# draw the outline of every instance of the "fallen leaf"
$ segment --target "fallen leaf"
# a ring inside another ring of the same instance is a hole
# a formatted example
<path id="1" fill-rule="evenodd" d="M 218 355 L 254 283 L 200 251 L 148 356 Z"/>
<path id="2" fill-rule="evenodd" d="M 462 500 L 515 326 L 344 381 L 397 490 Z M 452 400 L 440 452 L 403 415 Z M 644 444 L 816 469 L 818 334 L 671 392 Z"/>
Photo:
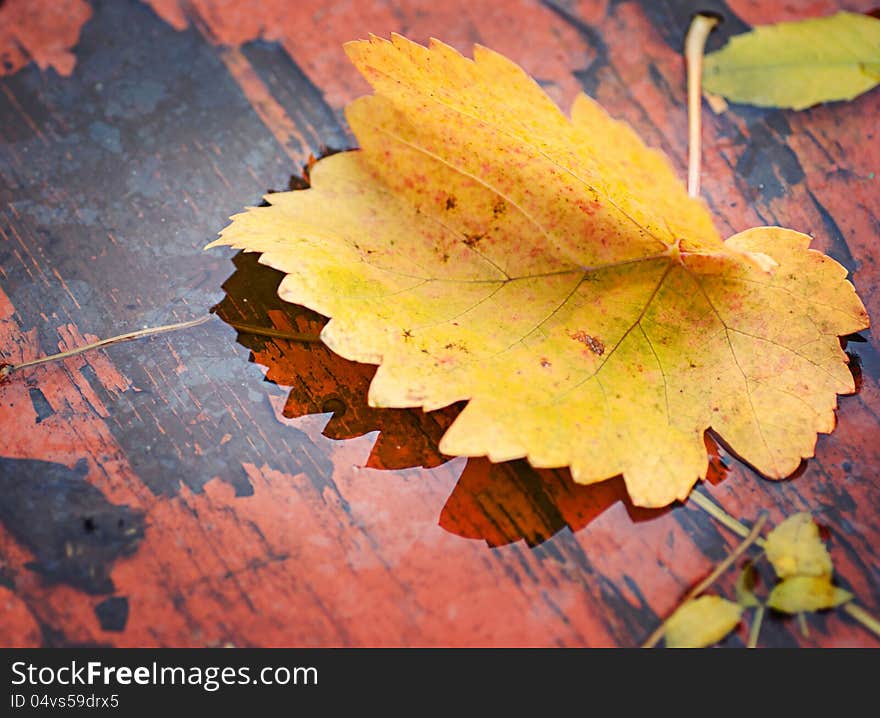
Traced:
<path id="1" fill-rule="evenodd" d="M 832 608 L 847 602 L 853 598 L 851 593 L 832 584 L 828 576 L 791 576 L 775 586 L 768 599 L 767 605 L 775 610 L 791 614 Z"/>
<path id="2" fill-rule="evenodd" d="M 750 32 L 735 36 L 720 50 L 704 57 L 703 85 L 706 91 L 723 96 L 731 101 L 762 106 L 781 107 L 799 110 L 823 102 L 851 99 L 873 88 L 880 80 L 880 20 L 867 15 L 845 12 L 840 12 L 832 16 L 756 27 Z"/>
<path id="3" fill-rule="evenodd" d="M 676 610 L 666 623 L 664 635 L 666 646 L 670 648 L 701 648 L 715 644 L 732 631 L 740 621 L 743 608 L 737 604 L 715 595 L 704 595 L 685 603 Z"/>
<path id="4" fill-rule="evenodd" d="M 784 578 L 798 575 L 802 576 L 831 577 L 833 567 L 830 555 L 821 538 L 818 527 L 809 513 L 797 513 L 787 518 L 767 535 L 764 548 L 768 559 L 779 577 Z"/>
<path id="5" fill-rule="evenodd" d="M 703 433 L 712 426 L 740 456 L 769 478 L 785 477 L 813 453 L 817 433 L 833 430 L 836 395 L 855 390 L 838 337 L 867 327 L 868 318 L 841 265 L 808 247 L 810 237 L 784 228 L 755 228 L 722 241 L 703 202 L 690 198 L 662 153 L 647 148 L 629 126 L 611 119 L 597 103 L 581 94 L 568 120 L 525 72 L 502 56 L 477 45 L 472 62 L 437 40 L 427 49 L 395 35 L 390 42 L 376 38 L 347 44 L 346 51 L 377 92 L 352 102 L 345 112 L 362 150 L 336 154 L 314 164 L 310 189 L 267 195 L 269 205 L 237 214 L 215 243 L 263 253 L 260 261 L 287 273 L 278 290 L 283 299 L 332 317 L 320 336 L 332 350 L 351 360 L 380 365 L 368 391 L 371 406 L 435 409 L 466 399 L 468 404 L 441 440 L 441 452 L 501 461 L 525 457 L 538 469 L 569 466 L 577 483 L 594 483 L 622 473 L 635 505 L 662 506 L 683 498 L 708 469 Z"/>

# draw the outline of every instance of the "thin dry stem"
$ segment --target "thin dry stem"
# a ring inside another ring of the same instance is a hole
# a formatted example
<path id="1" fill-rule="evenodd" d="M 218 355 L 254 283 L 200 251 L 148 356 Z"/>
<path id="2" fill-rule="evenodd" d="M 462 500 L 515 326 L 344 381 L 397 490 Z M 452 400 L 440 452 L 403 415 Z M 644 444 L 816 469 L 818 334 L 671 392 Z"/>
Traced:
<path id="1" fill-rule="evenodd" d="M 750 628 L 746 646 L 748 648 L 756 648 L 760 631 L 765 613 L 765 607 L 762 603 L 756 607 L 755 612 Z"/>
<path id="2" fill-rule="evenodd" d="M 689 148 L 688 175 L 688 194 L 693 197 L 698 197 L 700 193 L 701 137 L 701 79 L 705 44 L 709 35 L 718 22 L 718 18 L 697 14 L 692 21 L 685 40 L 685 53 L 687 69 Z"/>
<path id="3" fill-rule="evenodd" d="M 702 493 L 694 490 L 690 496 L 694 503 L 733 532 L 741 536 L 748 534 L 748 529 Z M 867 630 L 880 638 L 880 621 L 854 601 L 851 601 L 842 606 L 843 610 Z M 758 546 L 763 546 L 765 542 L 763 538 L 759 538 L 754 541 Z"/>
<path id="4" fill-rule="evenodd" d="M 689 496 L 689 500 L 693 501 L 696 505 L 733 532 L 743 537 L 748 536 L 749 530 L 746 526 L 731 516 L 704 494 L 694 489 Z M 758 540 L 759 545 L 763 545 L 763 540 Z"/>
<path id="5" fill-rule="evenodd" d="M 62 352 L 17 364 L 0 364 L 0 382 L 12 373 L 21 369 L 68 358 L 93 349 L 157 334 L 185 329 L 197 326 L 210 320 L 213 315 L 209 314 L 193 320 L 148 328 L 118 335 Z M 225 322 L 240 332 L 269 337 L 301 342 L 314 343 L 322 341 L 319 335 L 284 331 L 272 328 L 227 321 Z"/>
<path id="6" fill-rule="evenodd" d="M 6 378 L 10 374 L 21 369 L 71 357 L 90 350 L 122 342 L 162 333 L 194 327 L 204 323 L 213 317 L 209 314 L 193 320 L 143 329 L 118 335 L 59 353 L 13 365 L 6 365 L 0 368 L 0 379 Z"/>
<path id="7" fill-rule="evenodd" d="M 757 520 L 745 539 L 721 562 L 715 568 L 710 574 L 686 594 L 680 605 L 686 603 L 699 595 L 715 582 L 758 538 L 767 518 L 767 514 L 762 514 Z M 665 632 L 667 621 L 664 621 L 649 637 L 642 646 L 646 648 L 651 648 L 657 644 Z"/>
<path id="8" fill-rule="evenodd" d="M 880 621 L 854 602 L 850 601 L 843 606 L 843 610 L 859 623 L 865 628 L 873 633 L 880 639 Z"/>

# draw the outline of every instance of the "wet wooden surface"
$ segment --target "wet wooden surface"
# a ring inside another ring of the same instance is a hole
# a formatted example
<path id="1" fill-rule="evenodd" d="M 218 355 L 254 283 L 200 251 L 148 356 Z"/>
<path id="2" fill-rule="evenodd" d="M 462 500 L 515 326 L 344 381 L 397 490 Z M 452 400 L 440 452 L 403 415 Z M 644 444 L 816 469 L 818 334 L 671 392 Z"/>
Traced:
<path id="1" fill-rule="evenodd" d="M 434 35 L 465 51 L 479 41 L 519 61 L 564 108 L 582 88 L 671 156 L 683 177 L 686 149 L 682 40 L 692 10 L 711 7 L 726 17 L 710 48 L 751 24 L 872 7 L 869 2 L 593 2 L 513 0 L 509 2 L 219 2 L 211 0 L 5 0 L 0 15 L 0 359 L 13 363 L 140 327 L 195 318 L 216 306 L 220 317 L 191 330 L 112 347 L 18 374 L 0 387 L 0 645 L 15 645 L 449 645 L 636 646 L 738 540 L 694 506 L 647 512 L 630 506 L 618 479 L 591 487 L 575 486 L 566 471 L 535 471 L 522 462 L 500 465 L 442 457 L 435 445 L 456 409 L 430 414 L 369 409 L 364 399 L 372 368 L 343 361 L 321 346 L 239 335 L 227 322 L 242 321 L 310 333 L 320 328 L 322 318 L 276 301 L 277 274 L 227 250 L 202 251 L 230 215 L 268 191 L 286 189 L 311 155 L 353 146 L 340 112 L 345 102 L 367 90 L 339 47 L 344 40 L 397 30 L 420 42 Z M 878 115 L 880 91 L 800 113 L 739 107 L 706 119 L 704 192 L 723 233 L 776 223 L 811 233 L 817 246 L 847 266 L 872 318 L 880 316 Z M 860 392 L 840 400 L 837 429 L 791 479 L 774 483 L 759 477 L 709 440 L 714 470 L 703 490 L 746 522 L 767 508 L 773 522 L 796 510 L 813 510 L 827 528 L 838 577 L 872 613 L 880 614 L 880 402 L 878 341 L 866 331 L 847 343 Z M 809 618 L 809 638 L 781 616 L 767 620 L 762 645 L 879 646 L 878 641 L 839 611 Z M 743 645 L 744 626 L 724 644 Z"/>

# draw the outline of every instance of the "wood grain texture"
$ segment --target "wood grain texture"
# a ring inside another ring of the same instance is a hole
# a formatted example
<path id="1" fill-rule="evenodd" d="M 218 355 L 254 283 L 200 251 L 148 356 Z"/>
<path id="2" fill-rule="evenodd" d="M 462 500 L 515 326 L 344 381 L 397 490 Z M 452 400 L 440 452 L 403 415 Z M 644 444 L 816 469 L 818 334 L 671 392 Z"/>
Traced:
<path id="1" fill-rule="evenodd" d="M 363 399 L 373 369 L 342 361 L 321 346 L 244 336 L 219 319 L 191 330 L 121 345 L 33 369 L 0 386 L 0 644 L 158 646 L 638 645 L 737 540 L 694 506 L 647 512 L 630 506 L 619 480 L 582 488 L 564 471 L 536 471 L 520 461 L 501 465 L 442 457 L 435 444 L 456 409 L 434 414 L 368 409 Z M 670 155 L 683 177 L 686 149 L 684 70 L 680 49 L 691 12 L 711 6 L 727 18 L 709 48 L 754 23 L 871 8 L 872 2 L 809 3 L 536 1 L 490 2 L 253 2 L 89 0 L 70 66 L 39 60 L 77 36 L 68 28 L 35 40 L 0 80 L 0 360 L 16 362 L 127 330 L 200 316 L 215 306 L 222 319 L 317 332 L 322 318 L 276 301 L 277 274 L 229 251 L 201 251 L 232 214 L 270 190 L 286 190 L 310 156 L 352 146 L 341 107 L 366 89 L 339 47 L 343 40 L 398 31 L 420 42 L 434 35 L 465 51 L 479 41 L 519 61 L 564 108 L 581 87 Z M 814 245 L 845 264 L 872 317 L 880 316 L 878 250 L 880 145 L 875 137 L 880 91 L 799 113 L 735 106 L 725 115 L 705 117 L 703 190 L 723 233 L 776 222 L 815 235 Z M 714 471 L 704 489 L 736 516 L 749 520 L 767 508 L 773 520 L 808 509 L 827 527 L 839 581 L 876 615 L 880 612 L 880 358 L 878 340 L 867 331 L 847 344 L 860 385 L 858 395 L 841 398 L 836 432 L 820 438 L 816 456 L 785 482 L 764 481 L 710 440 Z M 762 632 L 762 645 L 879 646 L 879 642 L 839 611 L 811 617 L 808 639 L 788 620 L 771 617 Z M 724 644 L 743 645 L 744 626 Z M 732 591 L 732 575 L 719 588 Z"/>

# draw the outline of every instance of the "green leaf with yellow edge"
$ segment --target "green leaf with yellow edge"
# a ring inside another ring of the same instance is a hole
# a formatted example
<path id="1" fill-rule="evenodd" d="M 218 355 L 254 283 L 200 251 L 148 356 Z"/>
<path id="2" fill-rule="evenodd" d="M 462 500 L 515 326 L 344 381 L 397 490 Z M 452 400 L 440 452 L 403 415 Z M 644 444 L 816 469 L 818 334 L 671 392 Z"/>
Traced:
<path id="1" fill-rule="evenodd" d="M 729 634 L 737 625 L 741 618 L 743 608 L 737 604 L 715 595 L 704 595 L 682 604 L 666 622 L 664 635 L 666 646 L 670 648 L 701 648 L 715 644 Z"/>
<path id="2" fill-rule="evenodd" d="M 818 103 L 839 100 L 849 100 L 873 88 L 880 80 L 880 20 L 867 15 L 845 12 L 840 12 L 832 16 L 756 27 L 750 32 L 735 36 L 719 51 L 709 54 L 704 58 L 703 87 L 708 92 L 736 102 L 764 106 L 802 109 Z"/>
<path id="3" fill-rule="evenodd" d="M 791 576 L 775 586 L 768 598 L 767 605 L 775 610 L 791 614 L 816 611 L 836 607 L 851 600 L 854 596 L 849 592 L 832 584 L 827 576 Z"/>
<path id="4" fill-rule="evenodd" d="M 821 577 L 830 577 L 833 570 L 831 557 L 820 536 L 819 529 L 810 513 L 797 513 L 787 518 L 770 532 L 767 536 L 764 548 L 768 559 L 779 577 L 784 578 L 797 575 Z"/>
<path id="5" fill-rule="evenodd" d="M 380 365 L 367 397 L 372 406 L 436 409 L 465 399 L 468 404 L 439 444 L 445 455 L 487 456 L 495 462 L 525 457 L 536 467 L 570 467 L 575 481 L 588 484 L 622 474 L 634 503 L 660 507 L 685 497 L 709 465 L 702 435 L 712 426 L 738 454 L 767 477 L 783 478 L 814 452 L 817 433 L 833 430 L 836 396 L 855 390 L 838 337 L 867 327 L 868 318 L 841 265 L 809 247 L 810 237 L 782 228 L 754 228 L 722 241 L 703 202 L 689 197 L 663 154 L 647 148 L 629 126 L 610 118 L 596 102 L 581 94 L 567 118 L 523 70 L 502 56 L 478 45 L 471 61 L 437 40 L 426 48 L 396 36 L 349 43 L 345 50 L 376 91 L 346 107 L 346 117 L 362 149 L 326 157 L 311 168 L 310 189 L 267 195 L 269 205 L 237 214 L 216 243 L 263 253 L 260 261 L 286 273 L 278 294 L 332 318 L 320 336 L 331 349 L 348 359 Z"/>

